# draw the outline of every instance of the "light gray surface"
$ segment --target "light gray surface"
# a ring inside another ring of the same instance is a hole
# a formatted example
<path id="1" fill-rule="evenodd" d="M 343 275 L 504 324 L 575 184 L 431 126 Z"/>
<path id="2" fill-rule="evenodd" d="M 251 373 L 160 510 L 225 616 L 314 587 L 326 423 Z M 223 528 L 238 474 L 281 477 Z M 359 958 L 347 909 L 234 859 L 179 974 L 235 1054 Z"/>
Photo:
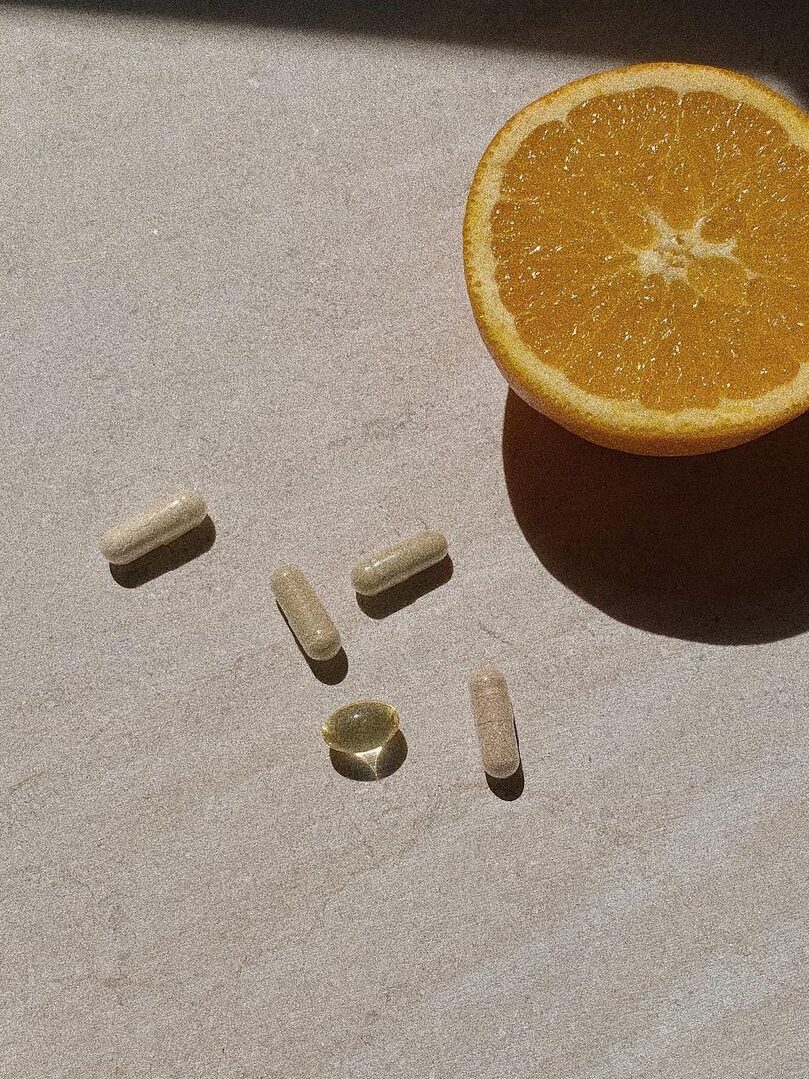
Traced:
<path id="1" fill-rule="evenodd" d="M 560 457 L 545 467 L 542 496 L 554 515 L 607 468 L 616 505 L 631 482 L 655 484 L 660 580 L 675 582 L 676 610 L 617 603 L 639 542 L 631 505 L 617 542 L 626 563 L 616 585 L 570 568 L 606 526 L 603 515 L 565 523 L 554 576 L 514 519 L 500 452 L 506 389 L 477 338 L 464 293 L 458 240 L 466 185 L 487 139 L 514 109 L 569 79 L 624 59 L 619 49 L 563 54 L 484 34 L 347 33 L 336 16 L 330 29 L 6 8 L 0 12 L 0 242 L 4 426 L 2 601 L 8 625 L 2 678 L 1 1074 L 16 1077 L 243 1077 L 251 1079 L 625 1079 L 806 1079 L 808 1065 L 806 640 L 806 571 L 800 566 L 746 620 L 718 605 L 691 619 L 694 598 L 679 558 L 694 528 L 666 524 L 669 485 L 698 499 L 736 498 L 725 534 L 748 527 L 751 470 L 770 469 L 758 487 L 799 493 L 767 507 L 774 548 L 806 510 L 806 426 L 718 464 L 631 465 L 514 415 Z M 95 548 L 101 531 L 138 505 L 184 484 L 205 493 L 218 534 L 210 551 L 133 589 L 118 586 Z M 384 619 L 360 611 L 347 580 L 357 556 L 427 524 L 448 533 L 455 570 L 451 580 Z M 340 702 L 375 695 L 397 705 L 410 752 L 400 770 L 379 783 L 354 783 L 332 769 L 318 726 Z M 523 797 L 508 803 L 491 794 L 480 772 L 465 683 L 469 669 L 486 661 L 510 675 L 526 777 Z M 301 563 L 325 596 L 343 634 L 350 670 L 338 686 L 315 680 L 274 607 L 267 577 L 279 561 Z M 730 16 L 731 51 L 705 44 L 706 58 L 754 69 L 758 58 L 796 55 L 796 38 L 746 31 Z M 688 55 L 699 54 L 700 26 L 688 23 Z M 507 477 L 517 504 L 527 473 Z"/>

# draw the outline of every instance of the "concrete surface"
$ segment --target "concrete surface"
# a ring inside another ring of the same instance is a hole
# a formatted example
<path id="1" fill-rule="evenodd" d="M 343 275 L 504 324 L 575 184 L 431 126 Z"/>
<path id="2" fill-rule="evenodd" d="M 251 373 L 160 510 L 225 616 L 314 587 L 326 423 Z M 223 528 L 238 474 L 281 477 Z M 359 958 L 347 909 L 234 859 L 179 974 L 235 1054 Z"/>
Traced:
<path id="1" fill-rule="evenodd" d="M 322 19 L 269 5 L 207 20 L 53 6 L 0 10 L 0 336 L 4 433 L 2 603 L 7 622 L 2 673 L 2 844 L 0 848 L 0 1073 L 12 1077 L 244 1077 L 248 1079 L 714 1079 L 804 1079 L 809 1073 L 807 699 L 809 432 L 805 422 L 711 462 L 639 462 L 581 444 L 511 400 L 475 333 L 460 273 L 459 231 L 466 185 L 487 139 L 517 107 L 571 78 L 636 56 L 703 58 L 754 71 L 800 98 L 788 76 L 802 47 L 793 26 L 758 26 L 749 6 L 708 28 L 668 12 L 647 40 L 640 20 L 616 24 L 537 26 L 465 1 L 455 22 L 405 5 L 396 18 L 335 4 Z M 114 578 L 96 549 L 100 532 L 141 503 L 186 484 L 208 497 L 213 525 L 132 575 Z M 318 728 L 331 709 L 360 695 L 387 698 L 400 709 L 407 758 L 380 782 L 356 782 L 333 767 Z M 347 578 L 357 555 L 429 523 L 449 534 L 454 569 L 380 607 L 359 608 Z M 479 663 L 497 663 L 511 678 L 524 767 L 524 790 L 491 792 L 480 772 L 464 681 Z M 274 607 L 267 578 L 282 561 L 300 562 L 321 590 L 345 638 L 347 670 L 310 671 Z"/>

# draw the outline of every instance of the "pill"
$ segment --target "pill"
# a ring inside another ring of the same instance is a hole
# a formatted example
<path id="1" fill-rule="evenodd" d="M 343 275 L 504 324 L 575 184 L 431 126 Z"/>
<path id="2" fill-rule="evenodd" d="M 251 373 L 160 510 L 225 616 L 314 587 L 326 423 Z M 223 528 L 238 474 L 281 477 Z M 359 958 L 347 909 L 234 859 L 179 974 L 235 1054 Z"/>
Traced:
<path id="1" fill-rule="evenodd" d="M 482 761 L 485 772 L 494 778 L 506 778 L 516 772 L 520 764 L 520 759 L 512 707 L 505 678 L 501 672 L 493 667 L 483 667 L 472 673 L 469 685 L 473 716 L 479 742 Z"/>
<path id="2" fill-rule="evenodd" d="M 278 568 L 271 577 L 271 587 L 277 602 L 289 625 L 304 652 L 314 661 L 324 661 L 334 658 L 341 649 L 341 640 L 337 628 L 309 582 L 298 567 L 287 565 Z"/>
<path id="3" fill-rule="evenodd" d="M 343 706 L 332 714 L 322 727 L 322 733 L 324 740 L 330 748 L 346 753 L 359 754 L 379 749 L 387 743 L 399 729 L 399 714 L 391 705 L 380 701 L 366 700 Z"/>
<path id="4" fill-rule="evenodd" d="M 192 490 L 182 490 L 168 498 L 150 506 L 141 513 L 106 531 L 100 540 L 100 551 L 111 564 L 120 565 L 129 563 L 160 546 L 171 542 L 201 523 L 207 515 L 206 502 L 202 495 Z"/>
<path id="5" fill-rule="evenodd" d="M 446 557 L 448 550 L 447 539 L 436 531 L 424 531 L 399 544 L 381 550 L 368 556 L 355 566 L 351 578 L 356 592 L 362 595 L 375 595 L 398 584 L 436 564 Z"/>

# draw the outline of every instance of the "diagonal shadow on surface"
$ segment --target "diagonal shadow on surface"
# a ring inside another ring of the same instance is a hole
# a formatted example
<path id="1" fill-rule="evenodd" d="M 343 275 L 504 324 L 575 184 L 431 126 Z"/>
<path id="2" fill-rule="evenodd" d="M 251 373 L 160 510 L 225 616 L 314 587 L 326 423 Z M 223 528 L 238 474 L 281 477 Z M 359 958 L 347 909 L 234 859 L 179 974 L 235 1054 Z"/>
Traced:
<path id="1" fill-rule="evenodd" d="M 581 0 L 575 4 L 565 0 L 460 0 L 439 5 L 430 0 L 205 0 L 29 0 L 20 7 L 65 9 L 198 22 L 216 22 L 353 35 L 434 41 L 463 46 L 604 57 L 604 67 L 650 59 L 696 62 L 760 72 L 784 84 L 786 91 L 804 104 L 809 104 L 809 47 L 805 27 L 806 3 L 790 0 L 777 4 L 754 0 L 671 0 L 667 4 L 640 0 Z"/>
<path id="2" fill-rule="evenodd" d="M 512 391 L 508 391 L 503 430 L 503 459 L 507 488 L 517 522 L 535 553 L 552 574 L 575 592 L 619 621 L 669 636 L 727 644 L 751 643 L 793 636 L 809 628 L 809 414 L 762 438 L 732 450 L 688 458 L 641 457 L 600 448 L 570 433 L 530 408 Z"/>

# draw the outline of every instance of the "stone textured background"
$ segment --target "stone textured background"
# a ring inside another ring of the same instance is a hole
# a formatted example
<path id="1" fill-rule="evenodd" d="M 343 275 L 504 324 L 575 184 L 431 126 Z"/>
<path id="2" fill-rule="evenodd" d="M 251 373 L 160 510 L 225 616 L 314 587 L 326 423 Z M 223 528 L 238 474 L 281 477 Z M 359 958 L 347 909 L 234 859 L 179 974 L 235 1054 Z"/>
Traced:
<path id="1" fill-rule="evenodd" d="M 253 1079 L 805 1079 L 809 1073 L 807 652 L 809 620 L 809 425 L 800 421 L 757 444 L 709 459 L 645 462 L 589 447 L 532 414 L 508 394 L 478 339 L 464 294 L 458 241 L 466 187 L 487 139 L 517 107 L 574 77 L 630 59 L 700 59 L 753 72 L 805 102 L 805 34 L 789 6 L 641 4 L 414 3 L 397 4 L 5 6 L 0 13 L 0 330 L 4 440 L 1 604 L 7 621 L 2 672 L 0 902 L 0 1072 L 11 1077 L 219 1077 Z M 182 483 L 207 493 L 217 538 L 157 558 L 142 579 L 115 581 L 96 549 L 99 533 L 133 507 Z M 346 576 L 357 555 L 427 523 L 449 534 L 453 577 L 389 613 L 359 609 Z M 338 703 L 369 694 L 398 705 L 409 752 L 400 770 L 377 783 L 353 782 L 332 768 L 318 726 Z M 483 660 L 501 665 L 511 680 L 524 762 L 525 792 L 512 802 L 494 797 L 479 769 L 466 698 L 467 670 Z M 343 630 L 349 669 L 342 683 L 315 678 L 271 602 L 267 576 L 282 559 L 305 566 Z"/>

